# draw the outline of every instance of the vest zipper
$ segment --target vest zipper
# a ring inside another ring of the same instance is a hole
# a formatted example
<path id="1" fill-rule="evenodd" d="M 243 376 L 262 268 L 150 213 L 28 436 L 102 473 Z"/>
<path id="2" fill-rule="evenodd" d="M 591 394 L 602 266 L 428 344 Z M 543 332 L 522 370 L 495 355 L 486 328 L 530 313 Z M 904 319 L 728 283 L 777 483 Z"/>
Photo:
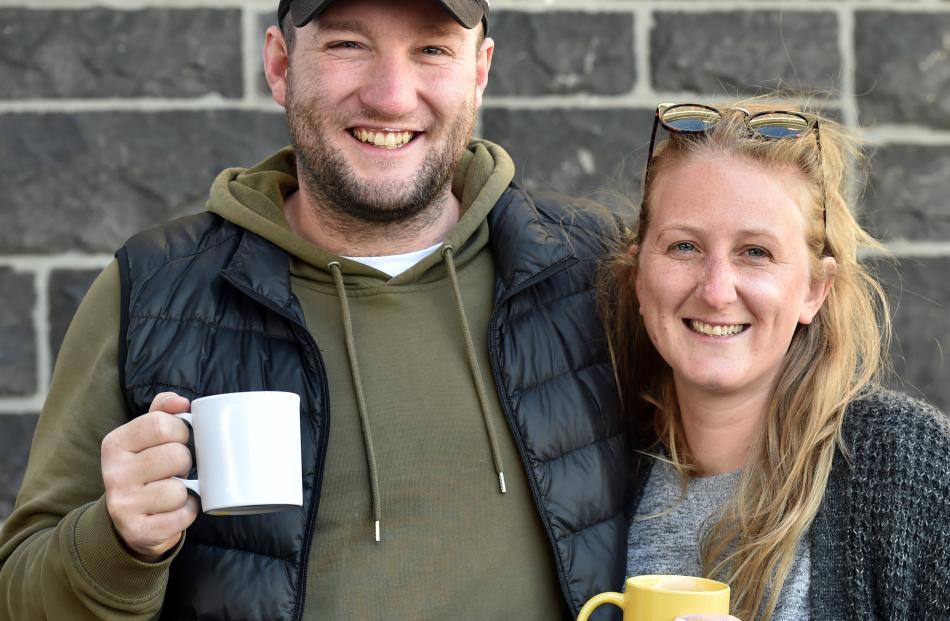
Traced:
<path id="1" fill-rule="evenodd" d="M 561 260 L 521 283 L 497 301 L 492 312 L 489 327 L 489 347 L 492 371 L 501 405 L 522 461 L 531 492 L 554 555 L 557 572 L 563 595 L 571 613 L 571 618 L 576 618 L 580 609 L 575 607 L 568 585 L 568 581 L 550 522 L 545 511 L 534 471 L 528 459 L 523 439 L 516 429 L 511 403 L 504 390 L 504 385 L 499 372 L 500 361 L 499 308 L 509 299 L 540 282 L 577 263 L 577 258 L 570 257 Z"/>
<path id="2" fill-rule="evenodd" d="M 297 595 L 293 617 L 293 621 L 301 621 L 306 597 L 306 583 L 308 572 L 310 550 L 312 546 L 313 533 L 320 500 L 329 433 L 330 416 L 328 379 L 325 366 L 320 363 L 320 358 L 316 344 L 307 329 L 296 318 L 289 316 L 285 310 L 226 274 L 222 274 L 225 279 L 251 299 L 290 322 L 296 341 L 305 348 L 304 358 L 311 372 L 317 376 L 322 395 L 321 403 L 325 414 L 319 440 L 321 448 L 317 457 L 316 474 L 310 507 L 308 513 L 304 543 L 300 562 L 301 566 L 297 588 Z"/>
<path id="3" fill-rule="evenodd" d="M 321 495 L 325 461 L 328 446 L 330 419 L 330 412 L 328 380 L 325 365 L 319 363 L 320 359 L 315 343 L 306 328 L 294 322 L 294 331 L 298 339 L 306 347 L 305 358 L 312 372 L 316 372 L 319 378 L 322 392 L 322 404 L 325 414 L 323 427 L 320 434 L 320 443 L 321 447 L 318 457 L 315 484 L 312 496 L 311 510 L 308 518 L 301 562 L 301 568 L 296 608 L 293 621 L 301 621 L 305 605 L 307 580 L 309 567 L 309 559 Z"/>

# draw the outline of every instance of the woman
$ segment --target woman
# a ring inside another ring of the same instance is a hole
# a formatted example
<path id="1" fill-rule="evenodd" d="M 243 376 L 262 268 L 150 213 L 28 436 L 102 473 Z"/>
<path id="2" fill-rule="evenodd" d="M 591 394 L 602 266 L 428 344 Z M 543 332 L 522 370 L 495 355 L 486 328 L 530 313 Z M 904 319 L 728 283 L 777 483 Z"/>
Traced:
<path id="1" fill-rule="evenodd" d="M 853 139 L 837 124 L 792 110 L 774 111 L 686 104 L 657 108 L 639 223 L 610 267 L 604 299 L 605 319 L 624 400 L 646 440 L 637 453 L 627 574 L 692 572 L 731 584 L 733 613 L 744 619 L 895 619 L 950 618 L 950 430 L 946 417 L 924 404 L 878 388 L 877 379 L 887 350 L 889 317 L 883 291 L 858 258 L 859 251 L 882 249 L 854 220 L 846 202 L 849 169 L 858 153 Z M 667 139 L 653 150 L 658 126 L 666 130 Z"/>

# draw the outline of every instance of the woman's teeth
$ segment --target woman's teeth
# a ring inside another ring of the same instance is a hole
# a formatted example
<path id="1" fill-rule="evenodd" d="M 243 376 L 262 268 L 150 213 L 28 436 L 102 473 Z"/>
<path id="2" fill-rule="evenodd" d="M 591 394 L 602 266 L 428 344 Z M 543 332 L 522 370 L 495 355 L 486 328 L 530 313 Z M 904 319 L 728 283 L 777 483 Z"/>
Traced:
<path id="1" fill-rule="evenodd" d="M 746 330 L 749 324 L 721 325 L 711 325 L 695 320 L 689 320 L 689 327 L 696 332 L 710 336 L 729 336 L 737 334 Z"/>
<path id="2" fill-rule="evenodd" d="M 408 143 L 414 136 L 414 132 L 406 131 L 397 132 L 385 131 L 376 131 L 357 128 L 352 130 L 352 135 L 359 141 L 382 148 L 391 149 L 397 149 Z"/>

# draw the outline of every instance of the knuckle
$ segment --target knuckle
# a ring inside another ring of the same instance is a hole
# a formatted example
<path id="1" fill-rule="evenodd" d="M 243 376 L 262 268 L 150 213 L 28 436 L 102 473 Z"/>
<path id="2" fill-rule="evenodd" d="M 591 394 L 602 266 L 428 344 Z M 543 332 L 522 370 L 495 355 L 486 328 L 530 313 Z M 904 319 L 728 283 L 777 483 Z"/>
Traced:
<path id="1" fill-rule="evenodd" d="M 177 396 L 172 392 L 167 391 L 156 394 L 151 402 L 149 410 L 151 412 L 156 410 L 160 408 L 162 403 L 166 400 L 172 397 Z"/>
<path id="2" fill-rule="evenodd" d="M 110 456 L 122 451 L 121 442 L 119 438 L 121 434 L 119 428 L 111 431 L 103 437 L 100 448 L 102 457 Z"/>
<path id="3" fill-rule="evenodd" d="M 180 472 L 186 472 L 191 469 L 192 463 L 192 458 L 191 453 L 187 446 L 179 443 L 172 444 L 173 455 L 172 458 L 174 464 L 178 467 Z"/>

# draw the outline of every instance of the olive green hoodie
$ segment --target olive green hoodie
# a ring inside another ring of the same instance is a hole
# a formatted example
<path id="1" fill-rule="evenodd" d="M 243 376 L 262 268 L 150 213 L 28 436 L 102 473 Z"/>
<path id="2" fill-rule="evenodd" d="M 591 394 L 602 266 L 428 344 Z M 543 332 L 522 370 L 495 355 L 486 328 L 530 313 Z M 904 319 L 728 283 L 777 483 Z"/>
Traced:
<path id="1" fill-rule="evenodd" d="M 208 210 L 271 241 L 291 254 L 292 285 L 327 368 L 330 409 L 329 441 L 314 539 L 309 559 L 305 618 L 385 619 L 504 618 L 558 618 L 563 611 L 549 546 L 535 509 L 520 458 L 497 399 L 488 352 L 487 334 L 493 298 L 494 274 L 486 217 L 514 175 L 512 162 L 501 148 L 486 142 L 474 142 L 465 155 L 452 184 L 463 214 L 441 249 L 395 277 L 325 251 L 292 234 L 283 215 L 283 199 L 297 188 L 293 152 L 285 149 L 254 168 L 224 170 L 212 187 Z M 157 564 L 140 563 L 126 554 L 112 530 L 103 501 L 97 449 L 103 435 L 126 420 L 117 373 L 119 286 L 114 264 L 94 284 L 66 337 L 33 445 L 30 463 L 14 513 L 5 525 L 0 542 L 0 618 L 148 618 L 158 612 L 172 556 Z M 498 471 L 504 470 L 507 493 L 501 494 Z"/>

